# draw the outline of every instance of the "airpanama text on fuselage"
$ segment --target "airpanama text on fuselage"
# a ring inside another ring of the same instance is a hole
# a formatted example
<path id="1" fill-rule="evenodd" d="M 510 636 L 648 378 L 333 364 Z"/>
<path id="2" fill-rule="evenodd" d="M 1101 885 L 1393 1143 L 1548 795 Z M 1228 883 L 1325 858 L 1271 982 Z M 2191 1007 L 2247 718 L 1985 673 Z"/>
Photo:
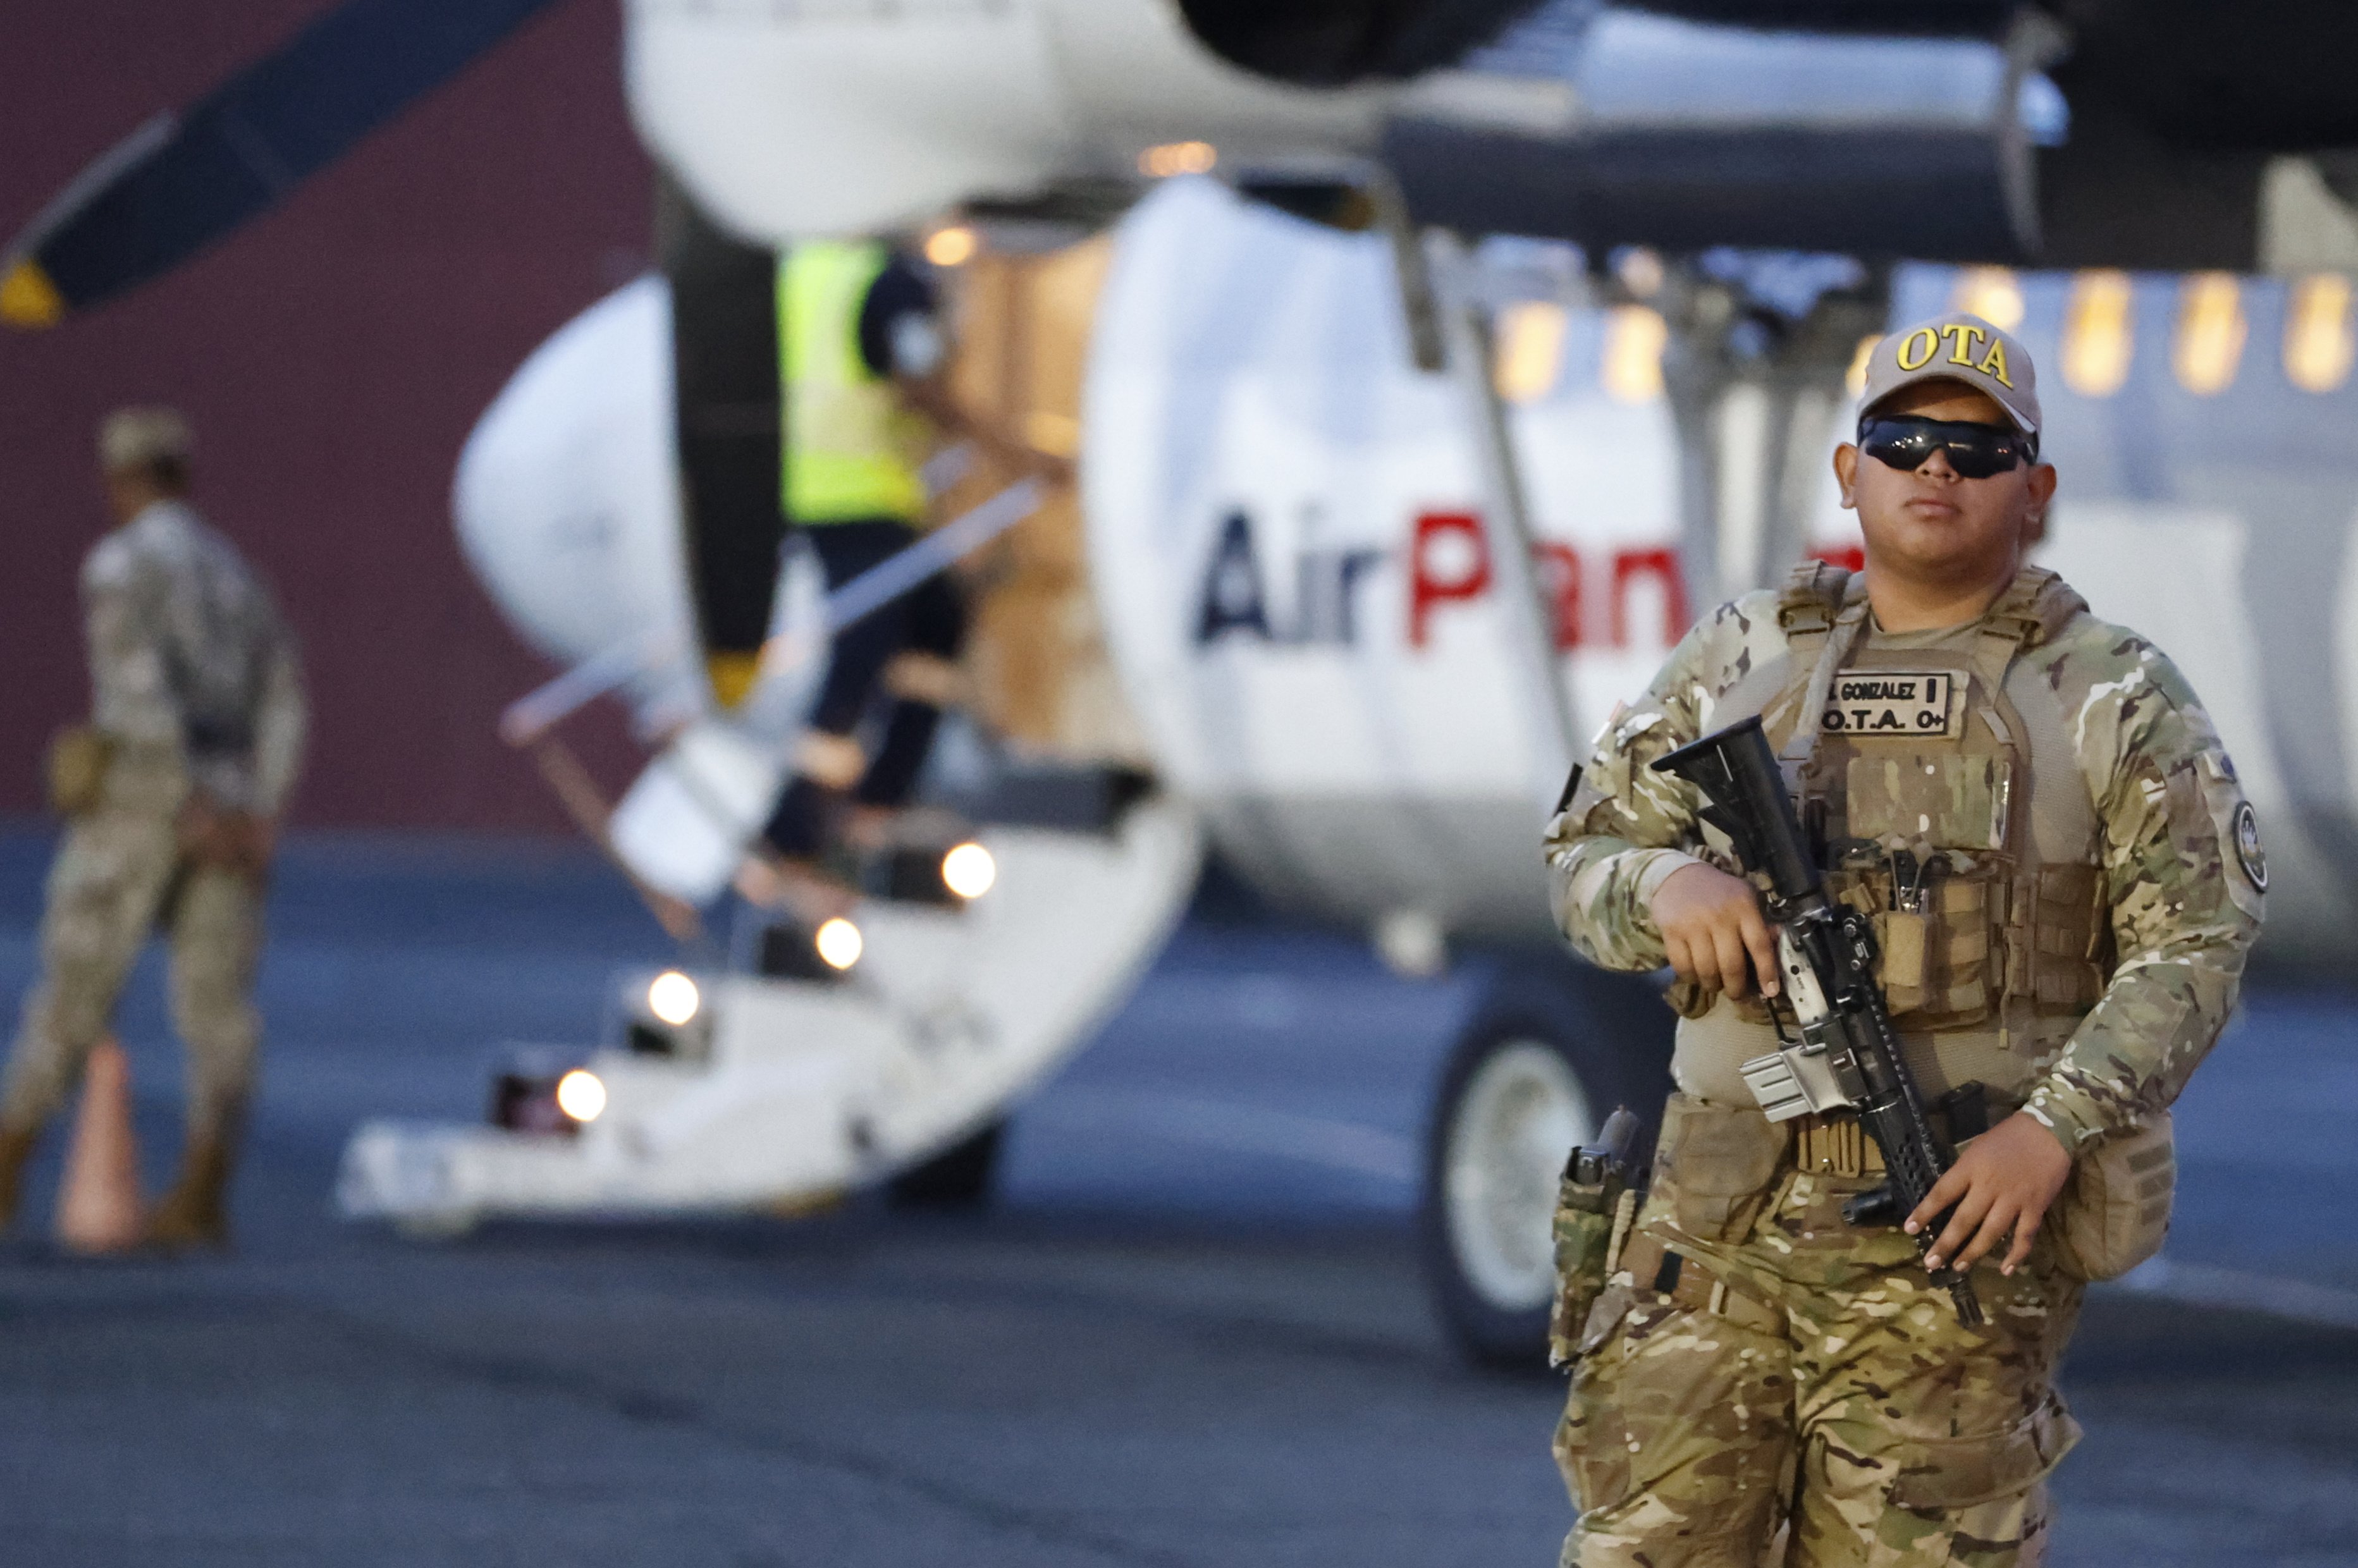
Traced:
<path id="1" fill-rule="evenodd" d="M 1451 610 L 1480 601 L 1493 588 L 1492 562 L 1478 514 L 1469 511 L 1428 511 L 1412 518 L 1403 547 L 1312 547 L 1295 553 L 1289 605 L 1272 601 L 1271 566 L 1265 561 L 1250 511 L 1229 509 L 1214 533 L 1210 555 L 1198 582 L 1193 639 L 1202 647 L 1241 636 L 1271 644 L 1347 646 L 1357 645 L 1368 621 L 1366 584 L 1405 561 L 1405 640 L 1412 649 L 1428 647 L 1437 624 Z M 1539 545 L 1534 553 L 1552 612 L 1554 644 L 1561 651 L 1597 645 L 1627 648 L 1643 635 L 1647 599 L 1658 609 L 1659 646 L 1673 644 L 1691 622 L 1690 605 L 1677 551 L 1663 546 L 1582 549 L 1551 540 Z M 1602 595 L 1602 615 L 1590 614 L 1591 600 Z"/>

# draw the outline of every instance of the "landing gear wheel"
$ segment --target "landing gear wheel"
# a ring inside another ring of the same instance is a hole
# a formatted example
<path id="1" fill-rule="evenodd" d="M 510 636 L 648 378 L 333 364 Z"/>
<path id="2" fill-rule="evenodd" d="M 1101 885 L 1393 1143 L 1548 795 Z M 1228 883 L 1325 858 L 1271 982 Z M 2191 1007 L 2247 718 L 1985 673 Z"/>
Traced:
<path id="1" fill-rule="evenodd" d="M 1547 975 L 1502 974 L 1462 1035 L 1444 1071 L 1427 1141 L 1420 1234 L 1422 1260 L 1439 1314 L 1455 1343 L 1471 1358 L 1485 1365 L 1528 1368 L 1543 1365 L 1554 1282 L 1552 1221 L 1558 1180 L 1570 1150 L 1595 1139 L 1606 1114 L 1625 1103 L 1650 1120 L 1660 1101 L 1659 1062 L 1641 1036 L 1627 1053 L 1607 1048 L 1608 1032 L 1563 981 Z"/>
<path id="2" fill-rule="evenodd" d="M 996 1163 L 1006 1124 L 1003 1119 L 990 1123 L 935 1157 L 892 1178 L 887 1186 L 888 1202 L 894 1209 L 938 1211 L 978 1211 L 989 1206 Z"/>

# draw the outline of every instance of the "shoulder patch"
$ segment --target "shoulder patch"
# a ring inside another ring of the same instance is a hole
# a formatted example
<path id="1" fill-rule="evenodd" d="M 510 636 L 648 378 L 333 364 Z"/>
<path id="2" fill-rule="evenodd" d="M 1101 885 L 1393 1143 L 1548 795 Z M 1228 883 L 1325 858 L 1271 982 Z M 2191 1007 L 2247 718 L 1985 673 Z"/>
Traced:
<path id="1" fill-rule="evenodd" d="M 2255 808 L 2247 800 L 2239 803 L 2233 817 L 2233 838 L 2235 855 L 2240 868 L 2255 890 L 2265 893 L 2268 887 L 2268 871 L 2261 843 Z"/>

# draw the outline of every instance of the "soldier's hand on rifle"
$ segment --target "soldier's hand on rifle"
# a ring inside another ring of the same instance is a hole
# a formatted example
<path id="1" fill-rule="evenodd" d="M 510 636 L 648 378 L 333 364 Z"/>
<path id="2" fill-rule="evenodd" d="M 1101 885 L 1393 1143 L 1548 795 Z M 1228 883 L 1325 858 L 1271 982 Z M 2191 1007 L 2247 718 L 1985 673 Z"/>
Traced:
<path id="1" fill-rule="evenodd" d="M 2073 1161 L 2048 1129 L 2026 1113 L 2017 1112 L 1963 1147 L 1956 1161 L 1904 1224 L 1908 1234 L 1914 1235 L 1953 1204 L 1956 1208 L 1925 1260 L 1928 1268 L 1936 1270 L 1947 1263 L 1962 1271 L 1969 1270 L 2011 1233 L 2014 1240 L 2000 1269 L 2008 1275 L 2028 1258 L 2046 1213 L 2070 1175 Z"/>
<path id="2" fill-rule="evenodd" d="M 1750 994 L 1757 973 L 1762 995 L 1776 996 L 1779 989 L 1776 942 L 1762 914 L 1757 892 L 1749 882 L 1699 862 L 1671 873 L 1654 892 L 1650 912 L 1666 946 L 1668 960 L 1679 977 L 1739 1000 Z"/>

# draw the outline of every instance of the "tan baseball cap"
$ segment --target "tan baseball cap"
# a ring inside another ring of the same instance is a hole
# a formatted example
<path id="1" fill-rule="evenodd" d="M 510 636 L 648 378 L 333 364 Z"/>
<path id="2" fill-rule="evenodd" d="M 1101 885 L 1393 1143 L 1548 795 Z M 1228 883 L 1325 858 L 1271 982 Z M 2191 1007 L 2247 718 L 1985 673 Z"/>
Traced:
<path id="1" fill-rule="evenodd" d="M 1991 396 L 2024 433 L 2039 434 L 2041 418 L 2031 357 L 2018 341 L 1981 317 L 1964 312 L 1952 312 L 1891 331 L 1876 343 L 1869 354 L 1859 411 L 1862 416 L 1877 404 L 1905 387 L 1932 380 L 1953 380 Z"/>
<path id="2" fill-rule="evenodd" d="M 99 426 L 97 443 L 101 466 L 107 472 L 120 472 L 167 461 L 187 464 L 194 444 L 189 422 L 177 410 L 160 406 L 135 406 L 119 409 L 108 415 Z"/>

